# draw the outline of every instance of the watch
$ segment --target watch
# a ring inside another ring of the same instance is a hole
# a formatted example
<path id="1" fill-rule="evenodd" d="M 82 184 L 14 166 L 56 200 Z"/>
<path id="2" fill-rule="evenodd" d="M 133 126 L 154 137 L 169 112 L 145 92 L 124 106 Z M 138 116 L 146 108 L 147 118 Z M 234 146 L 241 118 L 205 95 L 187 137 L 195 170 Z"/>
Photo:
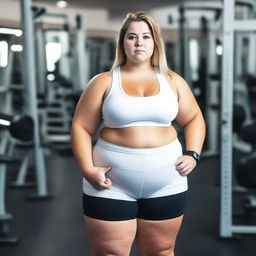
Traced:
<path id="1" fill-rule="evenodd" d="M 197 152 L 193 151 L 185 151 L 184 150 L 183 155 L 188 155 L 193 157 L 196 161 L 198 163 L 200 159 L 200 156 Z"/>

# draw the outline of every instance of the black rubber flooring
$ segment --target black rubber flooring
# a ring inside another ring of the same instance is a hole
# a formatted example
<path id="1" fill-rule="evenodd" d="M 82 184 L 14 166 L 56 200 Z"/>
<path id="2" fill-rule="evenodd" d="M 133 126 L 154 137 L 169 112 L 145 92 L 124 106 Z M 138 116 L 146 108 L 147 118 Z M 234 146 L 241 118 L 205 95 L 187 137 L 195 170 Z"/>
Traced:
<path id="1" fill-rule="evenodd" d="M 10 230 L 11 235 L 17 236 L 21 239 L 17 245 L 4 245 L 0 244 L 0 256 L 83 256 L 90 255 L 83 220 L 81 200 L 82 186 L 81 177 L 76 164 L 72 156 L 50 155 L 46 160 L 49 192 L 53 197 L 47 200 L 27 200 L 26 198 L 35 192 L 35 188 L 17 189 L 7 187 L 6 196 L 7 211 L 13 214 Z M 219 188 L 218 184 L 219 170 L 219 163 L 218 158 L 208 158 L 202 160 L 199 166 L 189 177 L 189 184 L 190 188 L 189 197 L 189 201 L 181 230 L 178 237 L 176 245 L 175 256 L 252 256 L 256 255 L 256 235 L 243 235 L 237 236 L 233 239 L 219 239 Z M 8 170 L 8 178 L 12 178 L 15 173 L 15 168 L 10 166 Z M 131 253 L 132 256 L 137 256 L 136 246 L 134 246 Z"/>

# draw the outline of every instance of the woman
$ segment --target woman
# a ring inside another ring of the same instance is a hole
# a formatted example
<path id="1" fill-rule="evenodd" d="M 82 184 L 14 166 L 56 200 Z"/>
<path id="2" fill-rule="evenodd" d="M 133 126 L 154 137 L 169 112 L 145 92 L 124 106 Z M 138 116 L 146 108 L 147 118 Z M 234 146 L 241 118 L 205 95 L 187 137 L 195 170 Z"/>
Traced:
<path id="1" fill-rule="evenodd" d="M 205 135 L 205 125 L 201 112 L 189 87 L 181 77 L 167 68 L 163 43 L 158 26 L 151 17 L 143 13 L 129 13 L 123 23 L 118 36 L 115 62 L 111 71 L 99 74 L 92 79 L 83 93 L 77 106 L 72 126 L 72 140 L 73 150 L 83 176 L 83 201 L 86 227 L 89 236 L 92 255 L 102 256 L 107 255 L 128 256 L 135 237 L 140 255 L 148 256 L 153 255 L 174 255 L 174 245 L 182 220 L 185 206 L 187 186 L 187 176 L 195 167 L 199 159 Z M 171 124 L 174 119 L 184 128 L 185 138 L 185 153 L 183 153 L 175 129 Z M 97 143 L 92 148 L 92 137 L 103 119 L 104 128 L 100 131 Z"/>

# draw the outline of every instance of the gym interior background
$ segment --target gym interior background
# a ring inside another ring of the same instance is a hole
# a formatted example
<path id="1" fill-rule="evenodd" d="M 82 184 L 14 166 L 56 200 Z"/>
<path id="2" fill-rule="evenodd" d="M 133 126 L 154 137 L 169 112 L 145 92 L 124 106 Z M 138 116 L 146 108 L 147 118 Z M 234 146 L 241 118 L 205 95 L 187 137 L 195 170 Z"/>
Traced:
<path id="1" fill-rule="evenodd" d="M 256 255 L 256 194 L 256 32 L 256 0 L 195 1 L 161 0 L 122 1 L 118 0 L 64 1 L 0 0 L 0 255 L 5 256 L 54 256 L 58 255 L 69 256 L 89 255 L 88 244 L 83 222 L 81 200 L 82 186 L 80 173 L 71 152 L 69 130 L 76 103 L 88 80 L 97 73 L 107 70 L 111 67 L 114 57 L 115 39 L 122 20 L 128 11 L 145 11 L 152 15 L 159 22 L 165 42 L 169 67 L 183 76 L 191 87 L 203 111 L 207 124 L 207 136 L 200 164 L 189 177 L 190 189 L 189 202 L 183 224 L 176 244 L 176 254 L 180 256 L 194 255 L 201 256 L 239 256 Z M 135 244 L 130 255 L 138 255 Z M 180 138 L 183 133 L 178 129 Z"/>

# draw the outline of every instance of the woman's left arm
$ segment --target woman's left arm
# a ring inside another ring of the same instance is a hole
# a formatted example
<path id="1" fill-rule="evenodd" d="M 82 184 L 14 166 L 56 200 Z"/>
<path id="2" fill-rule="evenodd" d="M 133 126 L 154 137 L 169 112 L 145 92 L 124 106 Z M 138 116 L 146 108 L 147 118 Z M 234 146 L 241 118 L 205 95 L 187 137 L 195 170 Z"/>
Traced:
<path id="1" fill-rule="evenodd" d="M 171 81 L 177 92 L 178 99 L 179 109 L 176 119 L 177 123 L 184 128 L 185 142 L 185 151 L 193 151 L 200 155 L 202 150 L 206 132 L 205 122 L 202 113 L 192 92 L 190 88 L 184 79 L 176 73 L 172 72 L 172 77 Z M 177 159 L 176 164 L 177 169 L 181 175 L 186 175 L 190 173 L 196 166 L 197 162 L 192 156 L 187 155 L 183 155 Z"/>

